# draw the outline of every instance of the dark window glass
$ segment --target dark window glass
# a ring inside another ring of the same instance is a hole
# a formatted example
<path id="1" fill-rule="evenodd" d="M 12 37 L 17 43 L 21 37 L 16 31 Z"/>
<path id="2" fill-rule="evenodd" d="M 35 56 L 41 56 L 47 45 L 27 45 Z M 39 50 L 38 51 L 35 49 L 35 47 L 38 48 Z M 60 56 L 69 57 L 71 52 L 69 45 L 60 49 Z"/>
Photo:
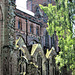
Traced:
<path id="1" fill-rule="evenodd" d="M 46 30 L 45 41 L 45 46 L 48 47 L 49 47 L 49 36 L 47 31 Z"/>
<path id="2" fill-rule="evenodd" d="M 19 50 L 19 55 L 21 58 L 21 50 Z"/>
<path id="3" fill-rule="evenodd" d="M 33 33 L 33 27 L 34 26 L 30 25 L 30 32 Z"/>
<path id="4" fill-rule="evenodd" d="M 22 31 L 22 23 L 20 19 L 18 22 L 18 29 L 21 29 Z"/>
<path id="5" fill-rule="evenodd" d="M 37 14 L 39 11 L 39 7 L 37 7 L 36 10 Z"/>
<path id="6" fill-rule="evenodd" d="M 18 29 L 20 29 L 20 22 L 18 20 Z"/>
<path id="7" fill-rule="evenodd" d="M 21 63 L 20 65 L 20 73 L 21 71 Z"/>
<path id="8" fill-rule="evenodd" d="M 37 26 L 36 31 L 36 35 L 39 35 L 39 28 Z"/>
<path id="9" fill-rule="evenodd" d="M 24 53 L 22 53 L 22 56 L 24 56 Z"/>

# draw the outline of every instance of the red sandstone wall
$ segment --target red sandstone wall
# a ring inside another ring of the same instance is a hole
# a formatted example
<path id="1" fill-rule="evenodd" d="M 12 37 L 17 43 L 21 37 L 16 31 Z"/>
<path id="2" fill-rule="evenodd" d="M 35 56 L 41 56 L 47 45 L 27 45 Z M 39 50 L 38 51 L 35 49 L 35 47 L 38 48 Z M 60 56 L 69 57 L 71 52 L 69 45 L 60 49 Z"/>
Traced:
<path id="1" fill-rule="evenodd" d="M 19 18 L 21 20 L 22 24 L 22 31 L 25 31 L 26 33 L 26 20 L 17 16 L 15 18 L 15 28 L 18 29 L 18 24 Z"/>
<path id="2" fill-rule="evenodd" d="M 31 11 L 31 1 L 27 1 L 27 9 Z"/>
<path id="3" fill-rule="evenodd" d="M 18 22 L 20 18 L 22 22 L 22 31 L 26 32 L 26 19 L 21 18 L 17 16 L 15 18 L 15 28 L 18 29 Z M 30 26 L 32 23 L 33 27 L 33 34 L 36 35 L 36 27 L 39 27 L 39 35 L 40 33 L 40 25 L 34 24 L 36 23 L 30 22 L 29 19 L 27 23 L 28 23 L 27 27 L 28 25 L 28 33 L 30 33 Z M 41 31 L 42 36 L 43 34 L 42 29 Z"/>
<path id="4" fill-rule="evenodd" d="M 32 3 L 36 5 L 37 4 L 42 4 L 48 2 L 47 0 L 31 0 L 34 2 Z"/>
<path id="5" fill-rule="evenodd" d="M 48 0 L 32 0 L 32 2 L 29 0 L 27 2 L 27 9 L 31 11 L 35 12 L 35 7 L 38 6 L 40 5 L 38 4 L 47 5 L 51 2 L 49 1 L 48 3 Z M 55 1 L 52 0 L 52 5 L 55 5 Z"/>

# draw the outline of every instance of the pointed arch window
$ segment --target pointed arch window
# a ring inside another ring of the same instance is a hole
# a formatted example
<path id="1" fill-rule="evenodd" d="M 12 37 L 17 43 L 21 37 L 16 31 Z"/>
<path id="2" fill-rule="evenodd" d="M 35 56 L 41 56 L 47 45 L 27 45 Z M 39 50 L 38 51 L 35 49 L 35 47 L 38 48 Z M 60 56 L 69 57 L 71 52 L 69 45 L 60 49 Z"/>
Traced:
<path id="1" fill-rule="evenodd" d="M 49 36 L 47 31 L 46 30 L 45 41 L 45 46 L 48 47 L 49 47 Z"/>
<path id="2" fill-rule="evenodd" d="M 20 19 L 18 22 L 18 29 L 22 30 L 22 21 Z"/>
<path id="3" fill-rule="evenodd" d="M 37 13 L 39 13 L 39 7 L 37 7 L 36 10 Z"/>

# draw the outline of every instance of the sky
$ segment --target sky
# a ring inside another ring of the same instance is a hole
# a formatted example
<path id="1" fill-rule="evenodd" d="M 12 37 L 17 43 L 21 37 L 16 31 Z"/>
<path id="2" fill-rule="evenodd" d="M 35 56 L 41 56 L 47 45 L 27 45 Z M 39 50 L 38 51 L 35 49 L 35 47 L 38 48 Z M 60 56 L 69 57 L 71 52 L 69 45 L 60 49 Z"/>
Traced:
<path id="1" fill-rule="evenodd" d="M 27 11 L 26 2 L 28 0 L 16 0 L 16 8 L 18 9 L 31 15 L 34 16 L 34 13 L 28 10 Z"/>
<path id="2" fill-rule="evenodd" d="M 22 9 L 26 9 L 26 1 L 28 0 L 16 0 L 16 2 L 17 8 Z"/>

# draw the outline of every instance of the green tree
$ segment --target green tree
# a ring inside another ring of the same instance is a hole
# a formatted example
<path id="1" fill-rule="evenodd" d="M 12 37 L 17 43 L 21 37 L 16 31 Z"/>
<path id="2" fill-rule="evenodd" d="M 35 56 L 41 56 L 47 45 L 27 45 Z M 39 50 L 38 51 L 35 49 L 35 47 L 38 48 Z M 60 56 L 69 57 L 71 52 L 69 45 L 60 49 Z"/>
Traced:
<path id="1" fill-rule="evenodd" d="M 59 40 L 58 44 L 59 42 L 59 46 L 61 50 L 58 55 L 57 55 L 55 59 L 56 59 L 56 64 L 60 63 L 59 68 L 60 70 L 63 66 L 67 66 L 67 69 L 70 70 L 70 68 L 73 72 L 75 69 L 75 37 L 73 37 L 74 34 L 72 29 L 73 27 L 74 22 L 75 18 L 74 12 L 75 14 L 75 8 L 74 10 L 75 6 L 75 1 L 73 0 L 74 1 L 70 0 L 56 0 L 56 4 L 54 7 L 52 4 L 48 4 L 48 6 L 43 6 L 39 4 L 40 8 L 47 14 L 48 18 L 47 25 L 49 26 L 46 28 L 50 35 L 51 37 L 54 33 L 55 30 Z"/>

